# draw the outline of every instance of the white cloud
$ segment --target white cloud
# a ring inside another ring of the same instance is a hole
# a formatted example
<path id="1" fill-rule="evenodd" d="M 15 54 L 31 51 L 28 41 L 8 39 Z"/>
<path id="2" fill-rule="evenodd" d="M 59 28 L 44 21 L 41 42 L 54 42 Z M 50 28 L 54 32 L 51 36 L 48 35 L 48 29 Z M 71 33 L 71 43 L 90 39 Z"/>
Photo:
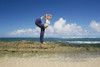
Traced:
<path id="1" fill-rule="evenodd" d="M 93 29 L 95 30 L 93 31 L 100 32 L 100 22 L 97 23 L 96 21 L 92 21 L 90 24 L 90 27 Z"/>
<path id="2" fill-rule="evenodd" d="M 9 36 L 27 36 L 25 37 L 30 36 L 38 36 L 40 31 L 41 30 L 37 27 L 34 29 L 22 29 L 14 31 L 10 33 L 9 32 Z"/>
<path id="3" fill-rule="evenodd" d="M 53 26 L 50 26 L 50 28 L 49 27 L 47 28 L 47 32 L 49 31 L 49 32 L 52 31 L 52 34 L 65 35 L 66 36 L 66 35 L 82 35 L 83 30 L 81 26 L 79 26 L 76 24 L 75 23 L 71 23 L 71 24 L 66 24 L 66 20 L 63 19 L 63 18 L 61 18 L 59 20 L 55 22 L 55 24 Z M 50 30 L 50 31 L 49 30 Z"/>
<path id="4" fill-rule="evenodd" d="M 66 20 L 63 20 L 63 18 L 61 18 L 56 22 L 55 22 L 54 26 L 53 26 L 56 33 L 62 33 L 63 30 L 64 32 L 64 28 L 65 26 Z"/>
<path id="5" fill-rule="evenodd" d="M 53 26 L 49 26 L 46 30 L 46 35 L 50 34 L 54 34 L 54 30 Z"/>
<path id="6" fill-rule="evenodd" d="M 46 30 L 45 32 L 45 36 L 51 36 L 60 37 L 58 36 L 64 37 L 68 37 L 66 36 L 73 37 L 73 36 L 76 37 L 74 36 L 78 37 L 82 36 L 84 31 L 85 33 L 86 31 L 82 29 L 82 27 L 77 25 L 76 23 L 66 24 L 66 20 L 65 20 L 62 18 L 59 19 L 59 20 L 55 22 L 53 26 L 49 26 Z M 12 36 L 38 36 L 39 38 L 40 30 L 37 26 L 35 29 L 22 29 L 14 31 L 9 34 Z"/>

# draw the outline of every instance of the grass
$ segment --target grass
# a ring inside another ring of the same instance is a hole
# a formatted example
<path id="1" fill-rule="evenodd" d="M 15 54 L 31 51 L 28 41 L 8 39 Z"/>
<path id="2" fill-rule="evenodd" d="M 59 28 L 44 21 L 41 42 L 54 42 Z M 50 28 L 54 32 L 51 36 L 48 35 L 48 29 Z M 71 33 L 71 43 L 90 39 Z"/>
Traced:
<path id="1" fill-rule="evenodd" d="M 20 52 L 33 52 L 37 53 L 42 52 L 52 53 L 61 52 L 88 52 L 86 51 L 91 52 L 97 51 L 96 52 L 100 51 L 100 44 L 67 44 L 63 43 L 51 42 L 46 42 L 46 45 L 41 45 L 41 43 L 33 41 L 12 41 L 14 42 L 10 41 L 0 41 L 0 53 L 8 53 L 13 52 L 11 53 Z"/>

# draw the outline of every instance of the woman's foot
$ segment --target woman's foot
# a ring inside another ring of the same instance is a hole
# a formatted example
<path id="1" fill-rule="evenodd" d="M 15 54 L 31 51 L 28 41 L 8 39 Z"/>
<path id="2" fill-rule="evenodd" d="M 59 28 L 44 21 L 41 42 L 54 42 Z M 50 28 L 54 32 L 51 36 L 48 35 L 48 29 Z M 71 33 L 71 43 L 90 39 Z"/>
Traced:
<path id="1" fill-rule="evenodd" d="M 49 26 L 46 24 L 44 24 L 44 28 L 47 28 Z"/>
<path id="2" fill-rule="evenodd" d="M 48 49 L 48 44 L 47 46 L 46 42 L 42 42 L 44 43 L 41 43 L 40 47 L 44 49 Z"/>
<path id="3" fill-rule="evenodd" d="M 46 42 L 43 42 L 43 45 L 46 45 Z"/>

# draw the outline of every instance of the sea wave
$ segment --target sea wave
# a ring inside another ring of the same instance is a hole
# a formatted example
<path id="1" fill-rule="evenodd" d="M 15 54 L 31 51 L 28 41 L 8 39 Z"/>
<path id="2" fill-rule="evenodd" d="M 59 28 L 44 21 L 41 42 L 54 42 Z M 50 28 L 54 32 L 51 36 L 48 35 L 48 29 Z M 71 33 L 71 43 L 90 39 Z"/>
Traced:
<path id="1" fill-rule="evenodd" d="M 59 41 L 59 42 L 71 44 L 96 44 L 100 43 L 100 41 Z"/>

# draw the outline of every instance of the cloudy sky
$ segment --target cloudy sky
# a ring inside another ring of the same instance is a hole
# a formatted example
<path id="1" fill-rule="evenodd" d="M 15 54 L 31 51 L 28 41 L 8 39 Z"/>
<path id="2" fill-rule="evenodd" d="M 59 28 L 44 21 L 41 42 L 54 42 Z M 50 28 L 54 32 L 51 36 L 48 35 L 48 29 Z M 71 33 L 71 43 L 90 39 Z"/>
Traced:
<path id="1" fill-rule="evenodd" d="M 39 37 L 40 31 L 40 30 L 35 24 L 35 20 L 48 13 L 51 14 L 52 14 L 53 17 L 52 17 L 50 26 L 46 29 L 45 33 L 45 37 L 69 37 L 67 38 L 74 37 L 83 37 L 88 38 L 93 37 L 91 38 L 99 37 L 100 39 L 100 1 L 98 0 L 0 0 L 0 37 Z M 42 22 L 45 23 L 43 18 Z"/>

